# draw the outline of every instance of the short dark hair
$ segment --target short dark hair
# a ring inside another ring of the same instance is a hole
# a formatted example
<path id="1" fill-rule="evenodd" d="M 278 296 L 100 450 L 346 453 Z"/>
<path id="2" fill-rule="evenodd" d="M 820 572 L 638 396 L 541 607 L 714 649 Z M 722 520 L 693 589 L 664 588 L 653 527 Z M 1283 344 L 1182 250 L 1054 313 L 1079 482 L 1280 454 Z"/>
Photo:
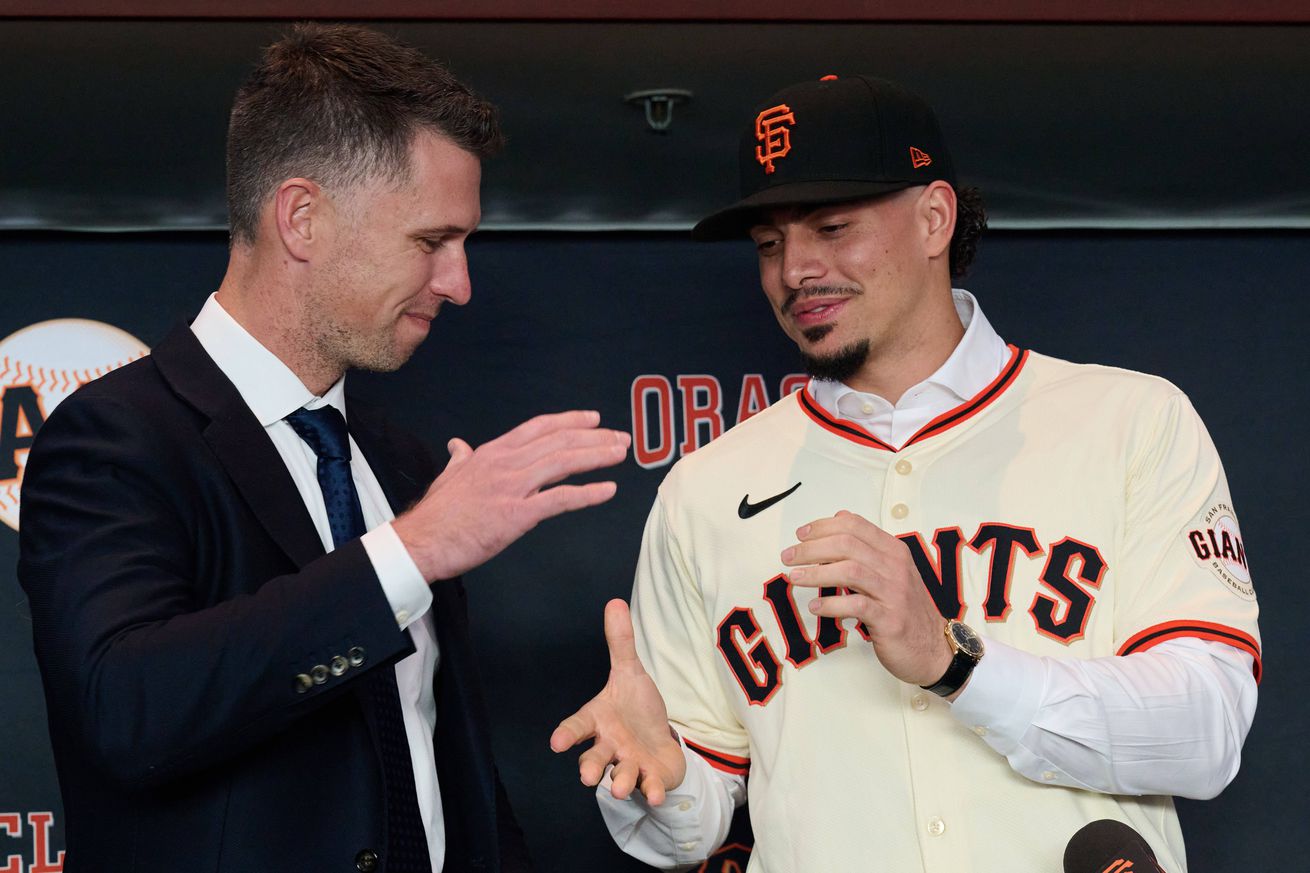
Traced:
<path id="1" fill-rule="evenodd" d="M 949 249 L 949 269 L 952 278 L 960 278 L 966 275 L 975 257 L 978 242 L 981 235 L 987 228 L 987 215 L 981 191 L 976 187 L 966 186 L 958 189 L 956 222 Z"/>
<path id="2" fill-rule="evenodd" d="M 496 108 L 458 81 L 441 63 L 377 31 L 360 26 L 301 23 L 265 50 L 261 61 L 237 92 L 230 118 L 227 148 L 227 194 L 232 244 L 254 242 L 263 203 L 282 180 L 295 177 L 309 178 L 328 188 L 344 189 L 372 178 L 402 181 L 411 171 L 409 151 L 415 136 L 424 128 L 444 136 L 456 145 L 484 160 L 504 146 Z"/>

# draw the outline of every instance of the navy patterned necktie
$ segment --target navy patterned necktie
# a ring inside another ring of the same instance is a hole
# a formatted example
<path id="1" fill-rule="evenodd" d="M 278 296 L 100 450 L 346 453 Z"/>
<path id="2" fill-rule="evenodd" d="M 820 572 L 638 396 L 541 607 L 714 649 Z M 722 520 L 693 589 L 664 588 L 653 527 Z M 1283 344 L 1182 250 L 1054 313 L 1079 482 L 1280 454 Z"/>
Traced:
<path id="1" fill-rule="evenodd" d="M 386 791 L 387 850 L 383 856 L 383 868 L 390 873 L 432 873 L 425 832 L 419 812 L 412 765 L 394 668 L 386 667 L 373 670 L 367 681 L 374 712 Z M 317 477 L 324 500 L 334 545 L 338 547 L 366 533 L 361 506 L 350 468 L 351 451 L 345 418 L 335 407 L 328 405 L 317 409 L 299 409 L 287 416 L 286 421 L 317 455 Z"/>

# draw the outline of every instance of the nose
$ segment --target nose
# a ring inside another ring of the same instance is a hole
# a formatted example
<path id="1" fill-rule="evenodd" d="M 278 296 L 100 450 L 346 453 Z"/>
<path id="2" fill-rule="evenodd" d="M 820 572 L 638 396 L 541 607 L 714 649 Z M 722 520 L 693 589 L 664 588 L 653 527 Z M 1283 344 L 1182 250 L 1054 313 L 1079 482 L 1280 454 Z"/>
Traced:
<path id="1" fill-rule="evenodd" d="M 435 252 L 429 282 L 429 290 L 438 298 L 456 305 L 465 305 L 471 298 L 471 279 L 469 274 L 467 257 L 462 244 L 452 244 Z"/>
<path id="2" fill-rule="evenodd" d="M 805 234 L 791 234 L 781 242 L 783 249 L 781 261 L 782 265 L 782 278 L 787 287 L 794 289 L 801 289 L 805 282 L 821 278 L 826 271 L 826 267 L 819 255 L 819 248 L 805 239 Z"/>

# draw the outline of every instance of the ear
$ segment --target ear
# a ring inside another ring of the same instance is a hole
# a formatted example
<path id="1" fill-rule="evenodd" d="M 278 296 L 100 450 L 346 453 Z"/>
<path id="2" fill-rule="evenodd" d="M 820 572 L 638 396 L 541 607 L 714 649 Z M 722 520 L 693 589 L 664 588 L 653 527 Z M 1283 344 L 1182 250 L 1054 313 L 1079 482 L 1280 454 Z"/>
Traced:
<path id="1" fill-rule="evenodd" d="M 325 193 L 317 183 L 303 178 L 292 178 L 283 181 L 278 187 L 273 198 L 273 217 L 277 234 L 286 252 L 297 261 L 308 261 L 314 250 L 315 242 L 323 235 L 331 213 Z"/>
<path id="2" fill-rule="evenodd" d="M 955 225 L 957 198 L 954 190 L 948 183 L 938 180 L 928 185 L 920 196 L 919 205 L 925 231 L 924 239 L 927 257 L 934 258 L 948 252 Z"/>

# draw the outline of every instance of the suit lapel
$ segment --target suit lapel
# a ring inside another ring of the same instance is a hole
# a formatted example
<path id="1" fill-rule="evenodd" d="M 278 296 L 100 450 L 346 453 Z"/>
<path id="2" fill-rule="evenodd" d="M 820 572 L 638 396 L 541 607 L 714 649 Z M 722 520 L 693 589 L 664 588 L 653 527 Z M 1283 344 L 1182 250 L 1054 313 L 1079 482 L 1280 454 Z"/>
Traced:
<path id="1" fill-rule="evenodd" d="M 351 435 L 378 481 L 394 515 L 399 515 L 423 495 L 429 482 L 424 476 L 418 459 L 398 451 L 386 432 L 386 426 L 374 415 L 366 404 L 352 397 L 347 398 L 348 427 Z"/>
<path id="2" fill-rule="evenodd" d="M 278 451 L 231 382 L 214 363 L 186 324 L 180 324 L 151 352 L 158 369 L 176 393 L 211 420 L 202 435 L 258 520 L 298 568 L 325 554 L 322 542 Z"/>

